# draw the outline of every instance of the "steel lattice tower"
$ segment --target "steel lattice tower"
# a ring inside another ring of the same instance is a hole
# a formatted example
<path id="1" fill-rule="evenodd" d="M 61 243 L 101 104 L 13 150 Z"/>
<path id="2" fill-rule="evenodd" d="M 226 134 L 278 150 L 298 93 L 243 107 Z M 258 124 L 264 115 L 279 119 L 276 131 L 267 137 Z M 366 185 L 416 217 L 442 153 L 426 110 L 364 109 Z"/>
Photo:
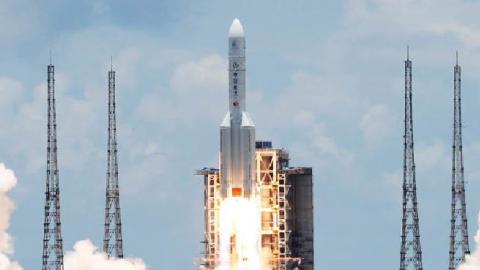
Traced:
<path id="1" fill-rule="evenodd" d="M 114 257 L 123 258 L 123 248 L 120 200 L 119 190 L 118 171 L 117 149 L 116 126 L 116 114 L 115 109 L 116 105 L 115 100 L 115 72 L 112 67 L 108 74 L 108 152 L 106 190 L 106 200 L 104 232 L 104 240 L 103 251 L 109 256 Z"/>
<path id="2" fill-rule="evenodd" d="M 48 105 L 47 158 L 46 194 L 45 206 L 44 231 L 42 265 L 42 270 L 63 270 L 63 245 L 61 229 L 60 202 L 59 175 L 57 160 L 57 147 L 56 124 L 55 91 L 54 85 L 55 81 L 54 76 L 54 67 L 51 63 L 48 67 L 48 77 L 47 81 L 48 91 Z"/>
<path id="3" fill-rule="evenodd" d="M 470 253 L 469 247 L 466 208 L 465 196 L 464 175 L 462 140 L 461 104 L 461 68 L 458 64 L 458 52 L 457 54 L 457 60 L 454 69 L 454 118 L 453 137 L 452 160 L 452 190 L 451 217 L 450 250 L 449 253 L 449 270 L 455 270 L 463 262 L 465 255 Z"/>
<path id="4" fill-rule="evenodd" d="M 413 126 L 412 103 L 412 63 L 409 58 L 407 48 L 407 59 L 405 62 L 405 122 L 404 147 L 403 202 L 402 231 L 401 240 L 400 263 L 400 270 L 413 269 L 418 270 L 422 270 L 422 256 L 420 240 L 418 207 L 417 203 L 416 182 L 415 172 L 414 151 Z"/>

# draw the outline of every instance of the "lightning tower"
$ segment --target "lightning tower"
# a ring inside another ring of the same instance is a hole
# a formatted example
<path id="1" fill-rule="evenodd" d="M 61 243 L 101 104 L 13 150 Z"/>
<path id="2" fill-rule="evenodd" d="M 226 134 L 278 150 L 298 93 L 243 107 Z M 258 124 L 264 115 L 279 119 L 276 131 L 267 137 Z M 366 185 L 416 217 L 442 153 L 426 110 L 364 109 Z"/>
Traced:
<path id="1" fill-rule="evenodd" d="M 405 118 L 404 123 L 405 127 L 404 140 L 404 157 L 403 180 L 403 212 L 401 234 L 400 270 L 405 270 L 409 269 L 422 270 L 422 256 L 420 240 L 418 207 L 417 203 L 416 182 L 415 172 L 414 151 L 413 128 L 412 101 L 412 62 L 410 61 L 408 49 L 407 50 L 407 59 L 405 62 Z"/>
<path id="2" fill-rule="evenodd" d="M 57 156 L 56 116 L 55 99 L 55 91 L 54 66 L 50 63 L 47 68 L 48 72 L 47 82 L 48 94 L 48 108 L 47 141 L 47 160 L 45 204 L 43 251 L 42 262 L 42 270 L 63 270 L 63 245 L 61 229 L 60 202 L 59 173 L 58 169 Z"/>
<path id="3" fill-rule="evenodd" d="M 116 114 L 115 109 L 116 105 L 115 100 L 115 72 L 112 65 L 108 75 L 108 148 L 107 152 L 108 156 L 107 167 L 106 196 L 106 200 L 104 232 L 104 241 L 103 250 L 107 255 L 112 257 L 123 258 L 123 245 L 121 223 L 120 197 L 119 192 L 118 170 L 117 149 L 116 126 Z"/>
<path id="4" fill-rule="evenodd" d="M 455 270 L 463 262 L 465 255 L 470 253 L 469 248 L 467 222 L 465 197 L 464 174 L 462 140 L 461 104 L 461 68 L 458 64 L 458 51 L 457 53 L 456 64 L 454 68 L 454 118 L 453 137 L 452 160 L 452 185 L 451 222 L 450 244 L 449 257 L 449 270 Z"/>

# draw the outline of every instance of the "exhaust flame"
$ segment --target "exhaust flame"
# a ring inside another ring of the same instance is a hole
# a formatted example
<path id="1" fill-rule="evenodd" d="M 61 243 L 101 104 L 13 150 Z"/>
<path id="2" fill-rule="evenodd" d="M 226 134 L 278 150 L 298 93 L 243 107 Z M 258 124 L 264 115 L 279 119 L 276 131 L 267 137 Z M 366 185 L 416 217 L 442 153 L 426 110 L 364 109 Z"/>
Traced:
<path id="1" fill-rule="evenodd" d="M 256 198 L 248 199 L 240 197 L 232 197 L 222 201 L 220 208 L 220 261 L 219 270 L 262 270 L 261 233 L 261 210 L 259 200 Z"/>

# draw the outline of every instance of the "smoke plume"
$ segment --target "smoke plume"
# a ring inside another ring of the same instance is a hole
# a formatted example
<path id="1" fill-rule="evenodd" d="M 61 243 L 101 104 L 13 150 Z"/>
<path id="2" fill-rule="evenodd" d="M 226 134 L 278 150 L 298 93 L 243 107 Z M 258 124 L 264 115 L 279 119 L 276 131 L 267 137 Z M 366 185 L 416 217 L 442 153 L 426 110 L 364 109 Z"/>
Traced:
<path id="1" fill-rule="evenodd" d="M 122 259 L 108 258 L 106 254 L 97 250 L 93 243 L 89 240 L 84 240 L 76 242 L 72 251 L 67 252 L 64 260 L 65 266 L 65 270 L 144 270 L 147 268 L 141 259 L 133 258 Z"/>
<path id="2" fill-rule="evenodd" d="M 122 259 L 108 258 L 105 253 L 97 251 L 97 249 L 90 240 L 83 240 L 76 243 L 73 250 L 66 253 L 64 260 L 65 265 L 65 270 L 147 270 L 144 262 L 140 259 L 132 258 Z M 10 260 L 13 253 L 12 237 L 8 233 L 8 229 L 10 225 L 11 214 L 14 209 L 14 202 L 6 194 L 15 187 L 17 180 L 13 171 L 5 167 L 4 163 L 0 163 L 0 270 L 22 270 L 22 268 L 17 262 Z"/>
<path id="3" fill-rule="evenodd" d="M 459 270 L 480 270 L 480 212 L 479 214 L 479 220 L 478 218 L 479 229 L 478 229 L 475 237 L 476 247 L 475 251 L 470 255 L 466 255 L 465 261 L 461 266 L 460 264 Z"/>
<path id="4" fill-rule="evenodd" d="M 12 261 L 10 257 L 13 253 L 13 249 L 12 238 L 8 233 L 8 229 L 10 225 L 10 219 L 14 206 L 13 200 L 6 195 L 16 184 L 17 180 L 13 171 L 5 167 L 4 163 L 0 163 L 0 270 L 22 270 L 21 266 L 16 262 Z"/>

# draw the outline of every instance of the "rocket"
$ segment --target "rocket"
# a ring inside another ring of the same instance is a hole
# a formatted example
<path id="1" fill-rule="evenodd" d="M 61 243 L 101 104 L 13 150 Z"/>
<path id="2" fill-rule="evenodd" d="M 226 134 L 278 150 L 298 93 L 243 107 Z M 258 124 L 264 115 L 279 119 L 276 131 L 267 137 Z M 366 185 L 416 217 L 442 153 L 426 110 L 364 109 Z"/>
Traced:
<path id="1" fill-rule="evenodd" d="M 230 27 L 228 37 L 229 68 L 228 72 L 229 80 L 229 109 L 220 127 L 220 160 L 221 198 L 234 197 L 240 197 L 249 198 L 255 193 L 255 125 L 246 111 L 246 86 L 245 81 L 246 77 L 245 58 L 245 36 L 243 27 L 238 19 L 234 19 Z"/>

